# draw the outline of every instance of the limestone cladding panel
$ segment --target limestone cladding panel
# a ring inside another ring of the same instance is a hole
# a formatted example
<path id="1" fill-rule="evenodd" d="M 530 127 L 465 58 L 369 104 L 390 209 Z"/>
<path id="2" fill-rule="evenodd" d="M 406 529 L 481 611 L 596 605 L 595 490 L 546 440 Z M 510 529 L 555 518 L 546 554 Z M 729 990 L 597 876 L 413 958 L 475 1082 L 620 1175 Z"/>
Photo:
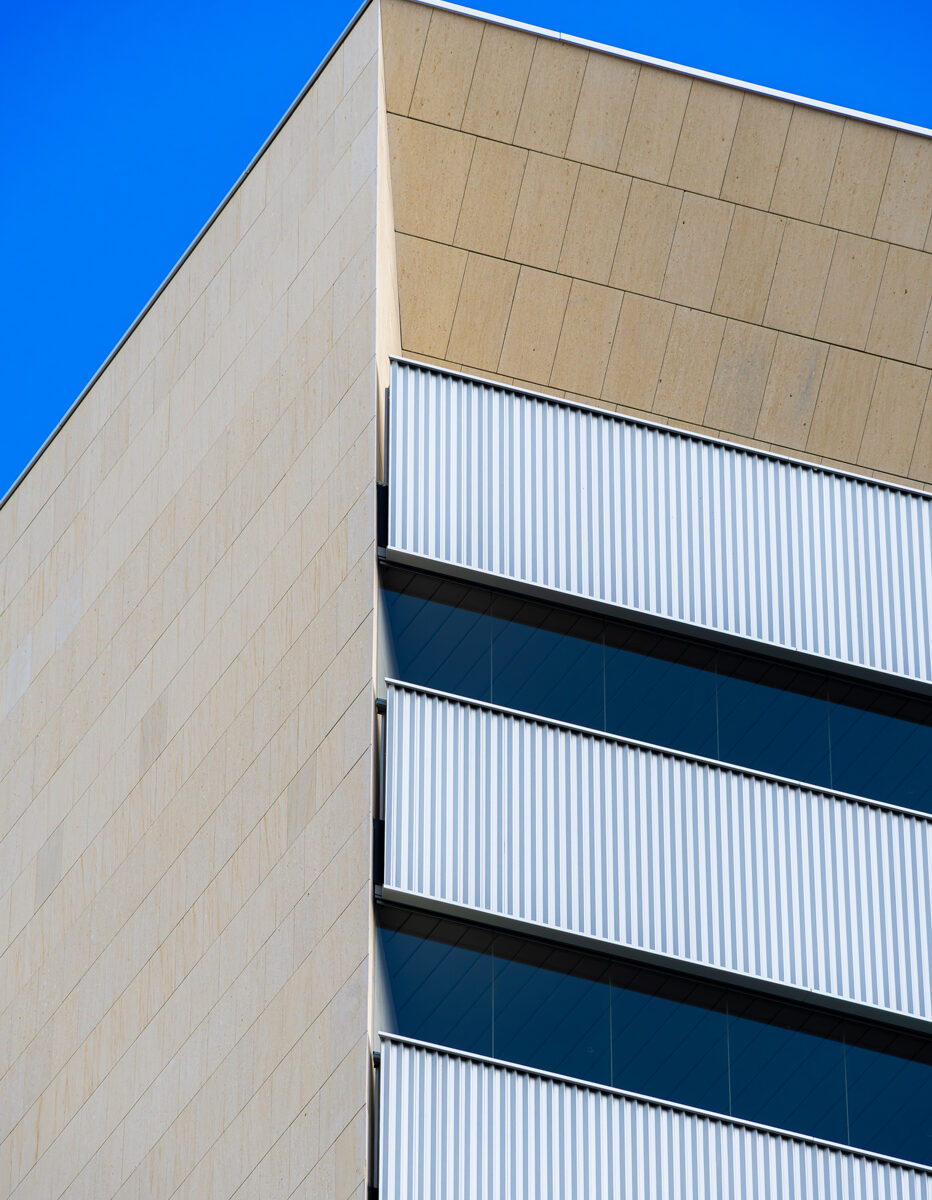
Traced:
<path id="1" fill-rule="evenodd" d="M 362 17 L 271 145 L 0 513 L 0 659 L 3 675 L 0 745 L 0 930 L 0 1195 L 15 1197 L 349 1197 L 364 1193 L 367 1147 L 374 552 L 377 57 L 379 12 L 373 6 Z"/>
<path id="2" fill-rule="evenodd" d="M 456 14 L 438 12 L 407 0 L 385 0 L 383 10 L 403 348 L 411 354 L 512 382 L 708 431 L 932 490 L 932 415 L 928 390 L 932 355 L 932 140 Z"/>

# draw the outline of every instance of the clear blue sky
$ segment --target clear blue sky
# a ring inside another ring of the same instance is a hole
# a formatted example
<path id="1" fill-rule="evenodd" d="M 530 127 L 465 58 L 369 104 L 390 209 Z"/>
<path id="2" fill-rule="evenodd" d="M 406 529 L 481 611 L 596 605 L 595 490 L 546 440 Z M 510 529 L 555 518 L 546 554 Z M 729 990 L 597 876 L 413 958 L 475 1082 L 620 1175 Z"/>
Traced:
<path id="1" fill-rule="evenodd" d="M 3 371 L 0 497 L 20 473 L 236 179 L 353 14 L 357 0 L 269 0 L 248 4 L 241 0 L 79 0 L 0 0 L 0 129 L 5 157 L 0 182 L 0 227 L 5 244 L 0 331 Z M 759 5 L 742 0 L 632 4 L 594 0 L 489 0 L 490 11 L 684 64 L 923 126 L 932 126 L 932 71 L 928 59 L 932 23 L 928 0 L 893 0 L 885 5 L 804 0 Z"/>

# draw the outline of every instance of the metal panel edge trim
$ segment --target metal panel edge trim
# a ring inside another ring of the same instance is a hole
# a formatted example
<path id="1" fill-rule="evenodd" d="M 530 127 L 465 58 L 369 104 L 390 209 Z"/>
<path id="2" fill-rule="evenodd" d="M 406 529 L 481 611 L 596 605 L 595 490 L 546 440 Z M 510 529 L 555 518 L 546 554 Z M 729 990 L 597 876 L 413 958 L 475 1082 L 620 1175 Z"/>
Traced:
<path id="1" fill-rule="evenodd" d="M 430 1052 L 502 1070 L 512 1071 L 527 1077 L 559 1083 L 607 1096 L 614 1096 L 662 1110 L 694 1116 L 713 1121 L 727 1128 L 739 1128 L 822 1149 L 837 1151 L 864 1160 L 908 1169 L 932 1178 L 932 1167 L 805 1134 L 765 1125 L 715 1112 L 602 1085 L 580 1079 L 438 1045 L 386 1031 L 379 1031 L 377 1035 L 380 1041 Z"/>
<path id="2" fill-rule="evenodd" d="M 386 686 L 457 703 L 485 711 L 518 718 L 596 739 L 656 753 L 680 761 L 705 765 L 745 777 L 797 788 L 838 801 L 901 815 L 932 824 L 932 814 L 868 797 L 824 787 L 804 781 L 674 749 L 669 747 L 539 715 L 531 712 L 476 699 L 386 676 Z"/>
<path id="3" fill-rule="evenodd" d="M 431 572 L 435 574 L 535 599 L 685 636 L 695 636 L 697 631 L 704 640 L 724 647 L 768 657 L 859 680 L 898 691 L 932 698 L 932 684 L 921 679 L 822 655 L 773 642 L 759 640 L 695 622 L 682 621 L 628 606 L 612 604 L 581 594 L 530 583 L 507 576 L 468 567 L 443 559 L 413 553 L 389 546 L 379 557 L 380 562 Z"/>
<path id="4" fill-rule="evenodd" d="M 390 363 L 508 393 L 515 397 L 533 399 L 560 407 L 583 412 L 639 428 L 654 430 L 660 433 L 716 447 L 729 449 L 759 459 L 800 468 L 810 473 L 831 476 L 915 497 L 932 503 L 932 493 L 917 487 L 868 476 L 849 469 L 818 463 L 705 433 L 657 422 L 627 413 L 622 413 L 590 403 L 515 386 L 477 375 L 458 371 L 401 355 L 390 355 Z"/>
<path id="5" fill-rule="evenodd" d="M 745 91 L 767 96 L 800 105 L 922 136 L 932 137 L 932 129 L 891 118 L 865 112 L 741 80 L 602 43 L 580 36 L 552 30 L 515 19 L 453 3 L 448 0 L 411 0 L 424 7 L 435 8 L 523 32 L 651 66 Z"/>
<path id="6" fill-rule="evenodd" d="M 617 942 L 525 920 L 487 909 L 437 899 L 427 894 L 409 891 L 383 884 L 376 900 L 469 923 L 481 925 L 601 955 L 610 958 L 636 961 L 655 968 L 702 979 L 834 1013 L 843 1013 L 859 1020 L 904 1030 L 926 1037 L 932 1036 L 932 1022 L 901 1011 L 861 1003 L 847 998 L 792 985 L 764 976 L 727 970 L 695 959 L 658 953 L 634 944 Z"/>

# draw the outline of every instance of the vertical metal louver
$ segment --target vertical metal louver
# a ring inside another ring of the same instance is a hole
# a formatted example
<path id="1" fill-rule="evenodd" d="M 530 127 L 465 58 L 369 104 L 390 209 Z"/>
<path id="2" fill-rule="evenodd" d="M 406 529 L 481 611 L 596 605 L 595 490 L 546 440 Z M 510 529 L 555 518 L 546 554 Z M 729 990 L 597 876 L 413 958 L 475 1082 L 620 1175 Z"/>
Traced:
<path id="1" fill-rule="evenodd" d="M 443 908 L 468 910 L 645 953 L 670 957 L 928 1021 L 932 1020 L 932 820 L 672 752 L 572 728 L 409 686 L 388 687 L 385 894 Z"/>
<path id="2" fill-rule="evenodd" d="M 379 1194 L 382 1200 L 463 1200 L 468 1197 L 552 1200 L 805 1200 L 932 1200 L 932 1174 L 885 1159 L 613 1091 L 607 1091 L 383 1035 L 381 1053 Z"/>
<path id="3" fill-rule="evenodd" d="M 406 561 L 428 561 L 643 614 L 915 681 L 932 683 L 932 498 L 559 401 L 551 401 L 398 361 L 393 366 L 389 442 L 389 554 Z"/>

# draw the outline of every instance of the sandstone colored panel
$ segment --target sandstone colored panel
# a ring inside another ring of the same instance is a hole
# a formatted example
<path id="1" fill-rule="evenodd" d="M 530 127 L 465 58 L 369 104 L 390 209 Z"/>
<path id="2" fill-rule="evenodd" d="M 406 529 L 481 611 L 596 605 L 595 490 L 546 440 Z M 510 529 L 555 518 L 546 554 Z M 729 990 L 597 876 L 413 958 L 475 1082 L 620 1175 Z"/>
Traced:
<path id="1" fill-rule="evenodd" d="M 624 297 L 601 395 L 606 401 L 629 408 L 651 410 L 675 310 L 674 305 L 628 293 Z"/>
<path id="2" fill-rule="evenodd" d="M 423 239 L 410 237 L 399 233 L 396 238 L 398 282 L 402 345 L 405 350 L 442 359 L 445 354 L 466 264 L 467 255 L 465 251 Z"/>
<path id="3" fill-rule="evenodd" d="M 932 139 L 898 131 L 896 138 L 873 232 L 875 237 L 918 249 L 924 248 L 932 217 Z"/>
<path id="4" fill-rule="evenodd" d="M 391 155 L 391 180 L 396 227 L 401 232 L 445 242 L 453 242 L 476 139 L 433 124 L 390 115 L 389 132 Z M 430 179 L 431 186 L 425 186 L 425 179 Z"/>
<path id="5" fill-rule="evenodd" d="M 902 476 L 908 475 L 932 372 L 898 362 L 882 361 L 879 368 L 857 462 L 863 466 Z"/>
<path id="6" fill-rule="evenodd" d="M 432 11 L 429 7 L 408 3 L 404 0 L 380 0 L 385 84 L 385 104 L 389 112 L 407 115 L 413 95 Z"/>
<path id="7" fill-rule="evenodd" d="M 653 411 L 694 425 L 701 425 L 708 399 L 724 334 L 725 322 L 721 317 L 678 306 L 675 313 L 653 402 Z"/>
<path id="8" fill-rule="evenodd" d="M 932 254 L 891 245 L 886 261 L 866 348 L 872 352 L 908 361 L 915 361 L 919 355 L 927 317 L 932 303 Z"/>
<path id="9" fill-rule="evenodd" d="M 639 72 L 638 64 L 594 52 L 589 53 L 565 155 L 571 159 L 607 170 L 616 170 Z"/>
<path id="10" fill-rule="evenodd" d="M 812 453 L 841 459 L 847 462 L 856 462 L 879 365 L 878 358 L 851 350 L 832 347 L 829 351 L 806 448 Z"/>
<path id="11" fill-rule="evenodd" d="M 557 265 L 579 171 L 578 165 L 552 156 L 531 152 L 528 156 L 507 248 L 507 257 L 544 269 L 553 270 Z"/>
<path id="12" fill-rule="evenodd" d="M 668 181 L 680 134 L 691 85 L 689 77 L 643 65 L 639 74 L 618 165 L 618 171 L 662 183 Z"/>
<path id="13" fill-rule="evenodd" d="M 515 264 L 471 253 L 468 258 L 451 331 L 447 355 L 451 360 L 484 371 L 497 371 L 520 268 Z"/>
<path id="14" fill-rule="evenodd" d="M 456 228 L 455 244 L 481 253 L 503 257 L 506 251 L 529 152 L 519 148 L 484 139 L 477 139 Z"/>
<path id="15" fill-rule="evenodd" d="M 610 278 L 611 286 L 659 297 L 684 194 L 680 191 L 634 178 L 631 184 L 618 244 Z"/>
<path id="16" fill-rule="evenodd" d="M 608 283 L 630 187 L 629 178 L 583 165 L 579 172 L 558 266 L 560 273 L 603 284 Z"/>
<path id="17" fill-rule="evenodd" d="M 789 221 L 784 232 L 764 317 L 764 324 L 786 331 L 810 336 L 814 333 L 831 264 L 837 234 L 833 231 L 800 221 Z"/>
<path id="18" fill-rule="evenodd" d="M 756 431 L 757 440 L 795 450 L 803 450 L 808 440 L 813 415 L 825 366 L 828 349 L 824 344 L 796 336 L 780 334 L 777 339 Z"/>
<path id="19" fill-rule="evenodd" d="M 661 299 L 702 309 L 711 309 L 734 210 L 731 204 L 692 193 L 685 193 L 679 211 L 676 231 L 670 251 L 661 292 Z"/>
<path id="20" fill-rule="evenodd" d="M 373 681 L 377 97 L 377 9 L 364 14 L 297 109 L 0 513 L 7 561 L 30 564 L 0 613 L 0 642 L 32 629 L 27 686 L 16 694 L 0 735 L 5 881 L 10 893 L 0 994 L 1 1113 L 0 1194 L 18 1197 L 211 1196 L 292 1194 L 353 1194 L 366 1185 Z"/>
<path id="21" fill-rule="evenodd" d="M 419 104 L 444 96 L 430 152 L 389 133 L 396 170 L 404 178 L 395 197 L 396 229 L 419 240 L 398 239 L 402 334 L 406 351 L 534 387 L 663 414 L 664 419 L 858 467 L 859 444 L 852 427 L 864 433 L 864 452 L 893 465 L 868 467 L 901 479 L 910 436 L 909 462 L 924 463 L 924 419 L 915 435 L 909 421 L 882 451 L 872 451 L 899 372 L 888 366 L 855 405 L 853 424 L 832 416 L 844 389 L 869 368 L 837 354 L 827 375 L 812 447 L 807 449 L 829 350 L 848 349 L 932 369 L 932 324 L 928 213 L 923 216 L 926 142 L 878 126 L 457 14 L 449 23 L 450 71 L 444 74 L 425 64 L 441 56 L 411 15 L 412 52 L 386 48 L 401 78 L 387 90 L 410 108 L 415 92 L 410 60 L 426 55 Z M 388 0 L 385 42 L 398 37 L 398 9 L 424 7 Z M 622 302 L 606 363 L 603 344 L 618 300 Z M 463 78 L 478 45 L 462 114 Z M 877 394 L 874 418 L 861 410 Z"/>
<path id="22" fill-rule="evenodd" d="M 454 128 L 459 128 L 463 118 L 477 57 L 482 31 L 481 24 L 445 10 L 433 10 L 409 110 L 409 117 Z"/>
<path id="23" fill-rule="evenodd" d="M 721 189 L 742 102 L 742 93 L 735 89 L 696 78 L 692 84 L 669 181 L 671 185 L 710 196 L 718 196 Z"/>
<path id="24" fill-rule="evenodd" d="M 932 304 L 930 308 L 926 321 L 925 329 L 921 340 L 919 353 L 916 361 L 923 366 L 932 367 Z"/>
<path id="25" fill-rule="evenodd" d="M 499 367 L 500 373 L 536 384 L 547 383 L 550 377 L 570 288 L 570 281 L 564 277 L 523 266 L 520 273 L 508 324 Z"/>
<path id="26" fill-rule="evenodd" d="M 705 425 L 729 433 L 751 438 L 755 431 L 777 337 L 776 332 L 741 322 L 728 321 L 726 327 L 704 418 Z"/>
<path id="27" fill-rule="evenodd" d="M 538 38 L 536 44 L 513 140 L 518 145 L 547 154 L 562 156 L 566 149 L 588 55 L 580 48 L 559 43 L 546 38 Z"/>
<path id="28" fill-rule="evenodd" d="M 532 35 L 492 24 L 485 24 L 462 126 L 463 130 L 505 142 L 511 142 L 514 136 L 534 52 L 535 40 Z"/>
<path id="29" fill-rule="evenodd" d="M 874 240 L 840 232 L 837 239 L 816 328 L 816 336 L 824 341 L 864 349 L 870 328 L 887 254 L 887 245 Z"/>
<path id="30" fill-rule="evenodd" d="M 834 114 L 802 106 L 795 106 L 791 118 L 770 206 L 773 211 L 803 220 L 817 222 L 822 214 L 845 120 Z"/>
<path id="31" fill-rule="evenodd" d="M 623 294 L 613 289 L 574 279 L 571 288 L 550 380 L 552 387 L 570 390 L 590 396 L 600 396 L 614 336 Z"/>
<path id="32" fill-rule="evenodd" d="M 892 130 L 849 118 L 845 123 L 822 216 L 822 223 L 858 234 L 870 235 L 873 229 L 896 135 Z"/>
<path id="33" fill-rule="evenodd" d="M 721 198 L 759 209 L 769 208 L 781 160 L 793 106 L 778 100 L 745 92 L 721 193 Z"/>
<path id="34" fill-rule="evenodd" d="M 736 205 L 712 306 L 714 312 L 759 324 L 763 319 L 786 224 L 785 220 L 774 215 Z"/>
<path id="35" fill-rule="evenodd" d="M 910 476 L 928 484 L 932 483 L 932 385 L 927 394 L 909 469 Z"/>

